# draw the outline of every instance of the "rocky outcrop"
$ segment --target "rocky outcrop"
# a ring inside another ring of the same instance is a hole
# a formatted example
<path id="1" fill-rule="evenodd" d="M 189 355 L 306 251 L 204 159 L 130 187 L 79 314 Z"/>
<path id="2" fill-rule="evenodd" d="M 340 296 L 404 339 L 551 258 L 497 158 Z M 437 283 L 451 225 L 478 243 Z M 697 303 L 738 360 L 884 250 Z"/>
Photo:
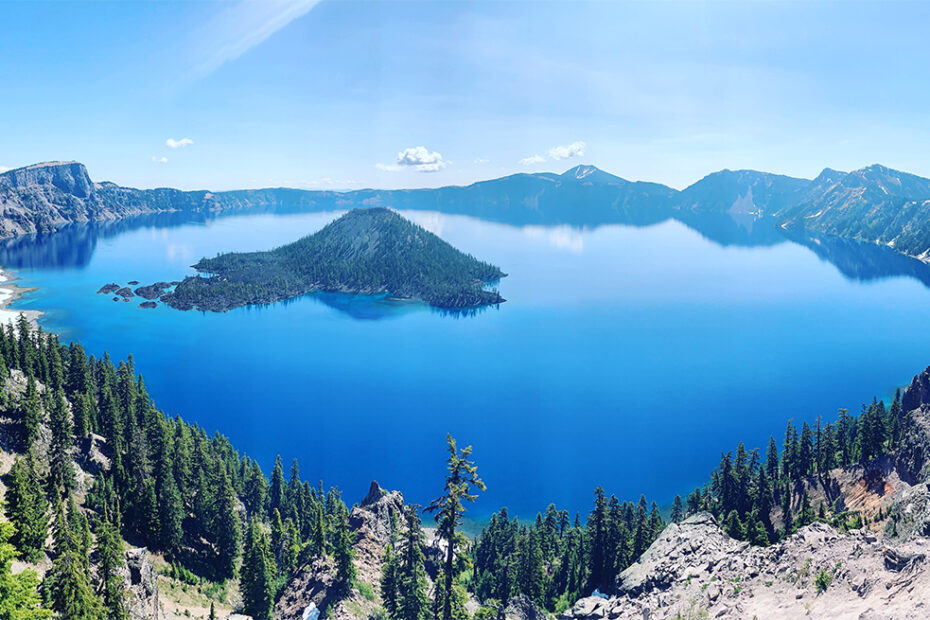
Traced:
<path id="1" fill-rule="evenodd" d="M 153 300 L 159 298 L 164 292 L 164 291 L 172 286 L 169 282 L 157 282 L 153 284 L 145 286 L 141 286 L 135 289 L 135 294 L 148 300 Z"/>
<path id="2" fill-rule="evenodd" d="M 930 574 L 925 567 L 930 544 L 924 537 L 891 548 L 870 531 L 854 531 L 845 535 L 820 522 L 804 528 L 781 543 L 763 549 L 729 538 L 708 513 L 695 515 L 680 524 L 669 526 L 636 563 L 623 572 L 618 579 L 617 596 L 607 599 L 592 596 L 578 601 L 562 619 L 678 618 L 701 617 L 794 619 L 799 617 L 876 618 L 925 618 L 930 604 Z"/>
<path id="3" fill-rule="evenodd" d="M 155 572 L 147 548 L 135 548 L 125 551 L 126 565 L 124 569 L 123 580 L 127 592 L 126 607 L 132 620 L 161 620 L 163 616 L 160 606 Z"/>
<path id="4" fill-rule="evenodd" d="M 546 620 L 547 614 L 536 605 L 528 596 L 522 594 L 510 599 L 503 611 L 503 616 L 504 620 Z"/>
<path id="5" fill-rule="evenodd" d="M 401 522 L 404 506 L 403 495 L 397 491 L 386 492 L 376 482 L 372 482 L 369 492 L 360 504 L 352 509 L 349 516 L 349 525 L 355 535 L 354 558 L 358 583 L 368 584 L 376 595 L 373 601 L 360 595 L 359 591 L 346 592 L 335 583 L 335 569 L 331 558 L 314 559 L 300 569 L 285 587 L 275 607 L 275 620 L 304 620 L 304 613 L 312 605 L 323 612 L 326 618 L 338 620 L 366 617 L 380 606 L 379 587 L 384 549 L 391 542 L 393 533 Z"/>

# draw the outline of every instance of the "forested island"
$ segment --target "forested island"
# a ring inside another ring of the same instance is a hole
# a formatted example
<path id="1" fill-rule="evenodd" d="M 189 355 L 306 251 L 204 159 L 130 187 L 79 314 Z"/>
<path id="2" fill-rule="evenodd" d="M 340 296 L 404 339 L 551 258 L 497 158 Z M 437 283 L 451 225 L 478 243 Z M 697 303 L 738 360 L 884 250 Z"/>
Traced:
<path id="1" fill-rule="evenodd" d="M 496 290 L 487 290 L 485 286 L 506 276 L 499 268 L 459 251 L 435 235 L 386 208 L 369 208 L 350 211 L 318 232 L 287 245 L 269 251 L 223 254 L 211 259 L 203 258 L 193 267 L 204 275 L 187 277 L 161 300 L 180 310 L 198 309 L 220 312 L 245 305 L 268 304 L 320 291 L 378 295 L 385 294 L 395 298 L 418 300 L 439 308 L 456 309 L 498 304 L 505 301 Z"/>

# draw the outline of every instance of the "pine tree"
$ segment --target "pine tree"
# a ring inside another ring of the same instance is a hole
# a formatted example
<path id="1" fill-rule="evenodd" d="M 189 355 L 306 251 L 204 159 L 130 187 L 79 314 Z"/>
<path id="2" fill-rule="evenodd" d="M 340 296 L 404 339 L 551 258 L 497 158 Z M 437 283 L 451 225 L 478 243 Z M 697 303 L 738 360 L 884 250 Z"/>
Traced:
<path id="1" fill-rule="evenodd" d="M 39 435 L 39 429 L 42 418 L 41 407 L 36 382 L 33 376 L 30 373 L 27 378 L 27 384 L 26 391 L 19 406 L 22 423 L 22 443 L 24 448 L 28 450 Z"/>
<path id="2" fill-rule="evenodd" d="M 220 465 L 219 470 L 219 488 L 215 503 L 215 517 L 213 521 L 213 536 L 217 551 L 217 572 L 220 577 L 227 578 L 233 576 L 241 542 L 241 527 L 239 517 L 236 510 L 238 501 L 224 466 Z"/>
<path id="3" fill-rule="evenodd" d="M 688 496 L 686 502 L 686 515 L 691 516 L 702 510 L 703 507 L 702 502 L 702 495 L 699 488 L 695 488 Z"/>
<path id="4" fill-rule="evenodd" d="M 353 547 L 354 535 L 349 526 L 347 512 L 344 507 L 335 517 L 335 525 L 333 533 L 333 555 L 336 566 L 336 581 L 347 592 L 353 588 L 355 583 L 356 571 L 353 560 L 354 554 Z"/>
<path id="5" fill-rule="evenodd" d="M 52 397 L 49 413 L 49 425 L 52 436 L 49 451 L 49 487 L 60 493 L 66 493 L 74 488 L 75 476 L 70 452 L 73 445 L 73 428 L 63 392 L 60 388 Z"/>
<path id="6" fill-rule="evenodd" d="M 405 509 L 405 529 L 403 535 L 403 542 L 396 570 L 396 581 L 398 590 L 395 615 L 396 620 L 429 620 L 429 600 L 426 593 L 427 583 L 422 551 L 423 537 L 416 505 Z"/>
<path id="7" fill-rule="evenodd" d="M 86 559 L 80 546 L 66 520 L 64 511 L 59 500 L 56 512 L 54 547 L 57 555 L 43 585 L 43 589 L 50 607 L 64 618 L 71 620 L 100 620 L 104 617 L 100 600 L 95 596 L 89 583 Z"/>
<path id="8" fill-rule="evenodd" d="M 519 550 L 519 560 L 517 572 L 517 584 L 520 591 L 538 604 L 542 604 L 545 584 L 545 573 L 542 554 L 539 543 L 538 537 L 535 530 L 531 530 L 521 538 Z"/>
<path id="9" fill-rule="evenodd" d="M 274 606 L 274 562 L 270 552 L 268 540 L 257 519 L 253 518 L 250 525 L 249 542 L 245 555 L 241 575 L 241 584 L 245 613 L 258 620 L 271 620 Z"/>
<path id="10" fill-rule="evenodd" d="M 675 498 L 674 498 L 670 514 L 670 518 L 671 522 L 676 523 L 680 523 L 683 519 L 683 511 L 682 500 L 680 495 L 676 494 Z"/>
<path id="11" fill-rule="evenodd" d="M 284 494 L 284 488 L 283 465 L 279 454 L 276 458 L 272 474 L 269 493 L 269 511 L 273 511 L 276 509 L 280 511 L 284 510 L 285 499 Z"/>
<path id="12" fill-rule="evenodd" d="M 393 619 L 397 618 L 399 589 L 398 576 L 398 562 L 394 554 L 394 547 L 390 543 L 385 549 L 382 559 L 382 572 L 380 582 L 380 590 L 382 605 L 386 612 L 389 618 Z"/>
<path id="13" fill-rule="evenodd" d="M 730 511 L 726 519 L 724 529 L 731 537 L 742 540 L 746 538 L 746 534 L 736 509 Z"/>
<path id="14" fill-rule="evenodd" d="M 25 458 L 17 458 L 7 476 L 7 485 L 5 513 L 15 527 L 12 542 L 18 548 L 24 560 L 35 563 L 41 557 L 48 531 L 49 516 L 47 503 L 30 451 Z"/>
<path id="15" fill-rule="evenodd" d="M 311 548 L 315 557 L 322 557 L 327 555 L 328 551 L 326 542 L 327 538 L 327 530 L 324 518 L 324 511 L 322 505 L 317 504 L 315 512 L 314 524 L 311 541 Z"/>
<path id="16" fill-rule="evenodd" d="M 44 620 L 51 617 L 51 611 L 43 609 L 37 589 L 39 580 L 35 572 L 31 570 L 25 570 L 12 575 L 12 562 L 17 558 L 17 549 L 9 542 L 14 533 L 14 528 L 12 524 L 7 522 L 0 522 L 0 619 L 7 620 Z"/>
<path id="17" fill-rule="evenodd" d="M 120 571 L 125 565 L 125 558 L 121 540 L 116 529 L 110 521 L 108 515 L 104 514 L 98 523 L 96 533 L 96 548 L 101 586 L 100 591 L 107 620 L 123 620 L 129 617 L 124 603 L 125 591 Z"/>
<path id="18" fill-rule="evenodd" d="M 436 588 L 438 601 L 441 596 L 441 620 L 452 620 L 453 586 L 455 575 L 456 548 L 461 542 L 457 530 L 465 511 L 463 501 L 472 502 L 477 498 L 477 494 L 472 493 L 472 489 L 485 490 L 485 485 L 477 474 L 477 467 L 469 458 L 473 449 L 470 445 L 460 451 L 451 435 L 446 435 L 449 453 L 444 493 L 428 506 L 427 511 L 435 512 L 439 536 L 446 542 L 447 548 L 442 572 L 443 586 Z"/>
<path id="19" fill-rule="evenodd" d="M 159 466 L 160 473 L 158 487 L 158 538 L 161 548 L 172 558 L 177 552 L 183 539 L 183 526 L 184 512 L 181 497 L 176 484 L 171 462 L 164 456 L 160 461 Z"/>

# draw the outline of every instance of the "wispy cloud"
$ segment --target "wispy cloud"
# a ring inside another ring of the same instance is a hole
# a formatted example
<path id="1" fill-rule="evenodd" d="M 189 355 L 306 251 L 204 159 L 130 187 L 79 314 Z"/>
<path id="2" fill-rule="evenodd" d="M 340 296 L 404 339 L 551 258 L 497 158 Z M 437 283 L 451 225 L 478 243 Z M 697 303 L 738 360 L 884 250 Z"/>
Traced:
<path id="1" fill-rule="evenodd" d="M 479 157 L 474 159 L 473 163 L 476 165 L 481 165 L 489 163 L 491 161 L 487 158 L 483 157 Z"/>
<path id="2" fill-rule="evenodd" d="M 577 141 L 567 145 L 556 146 L 548 150 L 548 154 L 551 159 L 556 160 L 562 160 L 577 156 L 583 156 L 585 151 L 586 143 L 582 141 Z"/>
<path id="3" fill-rule="evenodd" d="M 555 161 L 568 159 L 577 156 L 583 156 L 585 152 L 586 143 L 582 141 L 577 141 L 567 145 L 561 145 L 550 148 L 547 152 L 548 158 Z M 521 159 L 518 163 L 525 166 L 535 165 L 547 161 L 547 158 L 538 154 Z"/>
<path id="4" fill-rule="evenodd" d="M 2 173 L 11 170 L 11 168 L 9 167 L 0 165 L 0 173 Z"/>
<path id="5" fill-rule="evenodd" d="M 397 154 L 396 164 L 386 164 L 378 163 L 374 165 L 378 170 L 395 172 L 407 168 L 411 168 L 419 172 L 437 172 L 450 164 L 450 162 L 444 159 L 440 153 L 434 151 L 432 152 L 422 145 L 405 149 Z"/>
<path id="6" fill-rule="evenodd" d="M 190 145 L 194 144 L 193 140 L 185 137 L 178 140 L 172 138 L 168 138 L 165 143 L 167 147 L 174 149 L 183 148 Z"/>
<path id="7" fill-rule="evenodd" d="M 528 166 L 544 162 L 547 159 L 537 154 L 533 155 L 522 159 L 520 159 L 518 163 L 525 166 Z"/>
<path id="8" fill-rule="evenodd" d="M 320 0 L 241 0 L 229 5 L 194 33 L 192 54 L 193 66 L 186 74 L 183 81 L 192 82 L 208 76 L 226 63 L 236 59 L 263 42 L 290 23 L 308 13 Z"/>
<path id="9" fill-rule="evenodd" d="M 161 156 L 163 157 L 153 156 L 151 158 L 152 162 L 157 163 L 164 164 L 168 162 L 168 161 L 167 157 Z"/>

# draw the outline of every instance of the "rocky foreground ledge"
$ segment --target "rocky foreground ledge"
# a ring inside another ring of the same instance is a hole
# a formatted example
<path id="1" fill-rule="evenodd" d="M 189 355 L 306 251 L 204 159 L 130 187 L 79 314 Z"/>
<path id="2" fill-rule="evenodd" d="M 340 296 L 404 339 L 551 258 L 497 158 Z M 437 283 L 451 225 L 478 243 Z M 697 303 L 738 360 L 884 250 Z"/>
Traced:
<path id="1" fill-rule="evenodd" d="M 783 542 L 762 549 L 728 537 L 709 513 L 699 513 L 678 524 L 670 525 L 636 563 L 618 576 L 618 596 L 609 599 L 590 597 L 579 600 L 561 619 L 565 620 L 584 619 L 744 618 L 773 619 L 819 618 L 896 619 L 925 619 L 930 617 L 930 573 L 927 569 L 930 541 L 922 536 L 893 545 L 874 532 L 857 530 L 844 534 L 821 522 L 806 526 Z"/>

